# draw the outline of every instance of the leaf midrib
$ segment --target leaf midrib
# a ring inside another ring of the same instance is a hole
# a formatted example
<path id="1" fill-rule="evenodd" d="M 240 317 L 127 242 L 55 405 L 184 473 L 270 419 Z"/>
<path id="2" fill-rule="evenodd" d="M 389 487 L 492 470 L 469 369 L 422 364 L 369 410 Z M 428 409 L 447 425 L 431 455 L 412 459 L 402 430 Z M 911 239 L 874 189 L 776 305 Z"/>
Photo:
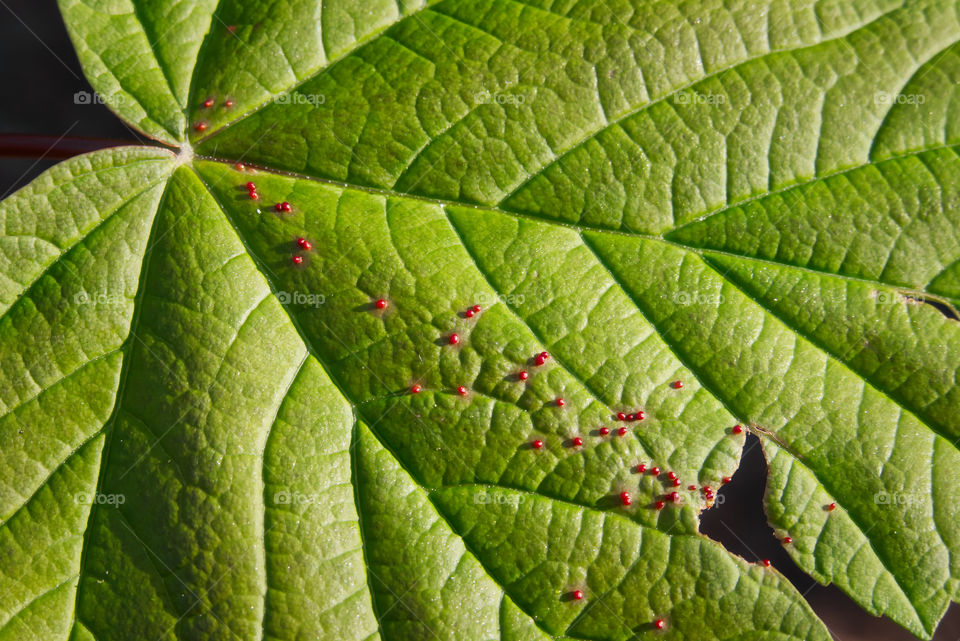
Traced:
<path id="1" fill-rule="evenodd" d="M 259 170 L 278 175 L 382 196 L 413 200 L 443 207 L 450 206 L 501 214 L 573 230 L 579 233 L 590 231 L 662 242 L 699 255 L 710 253 L 769 264 L 871 285 L 877 287 L 889 287 L 915 298 L 934 300 L 955 308 L 960 301 L 904 283 L 889 282 L 841 273 L 836 273 L 804 265 L 799 265 L 722 249 L 692 245 L 670 238 L 679 230 L 702 222 L 708 219 L 742 207 L 751 202 L 791 191 L 834 177 L 886 163 L 914 157 L 930 152 L 948 149 L 960 155 L 960 143 L 954 144 L 943 144 L 905 152 L 876 161 L 871 161 L 789 185 L 709 212 L 697 219 L 658 234 L 640 232 L 584 223 L 574 223 L 509 209 L 500 206 L 471 203 L 352 183 L 265 166 L 253 165 Z M 237 162 L 231 159 L 207 155 L 197 155 L 196 160 L 230 164 Z"/>
<path id="2" fill-rule="evenodd" d="M 629 108 L 612 119 L 607 118 L 602 103 L 598 99 L 598 105 L 604 116 L 604 125 L 589 132 L 572 142 L 568 148 L 554 153 L 554 158 L 528 176 L 497 203 L 499 207 L 535 179 L 562 161 L 565 157 L 581 148 L 588 141 L 594 139 L 603 132 L 617 126 L 623 121 L 702 83 L 734 69 L 772 56 L 799 51 L 846 39 L 852 34 L 859 32 L 905 6 L 905 1 L 858 25 L 841 31 L 837 36 L 795 46 L 769 50 L 753 56 L 748 56 L 707 73 L 696 79 L 667 91 L 661 96 Z M 355 47 L 344 51 L 339 58 L 330 59 L 327 65 L 278 95 L 287 95 L 326 73 L 349 54 L 397 25 L 410 19 L 419 18 L 419 13 L 432 8 L 443 0 L 427 0 L 424 6 L 384 28 L 373 33 L 365 40 L 357 42 Z M 273 100 L 268 100 L 244 114 L 194 141 L 196 146 L 206 142 L 238 123 L 244 121 L 270 104 Z M 446 132 L 473 112 L 472 107 L 466 114 L 446 127 L 444 131 L 430 139 L 424 147 L 408 161 L 406 169 L 393 181 L 395 186 L 420 156 L 424 149 L 428 148 Z M 437 13 L 453 21 L 458 19 L 438 9 Z M 535 10 L 542 9 L 516 0 L 505 0 L 512 1 Z M 506 45 L 500 38 L 481 29 L 479 30 Z M 927 62 L 923 60 L 916 68 L 922 67 Z M 474 25 L 463 23 L 472 28 L 479 29 Z M 576 18 L 564 18 L 576 22 Z"/>
<path id="3" fill-rule="evenodd" d="M 697 369 L 689 365 L 643 312 L 626 288 L 585 238 L 583 232 L 591 231 L 661 242 L 681 249 L 697 256 L 726 283 L 740 291 L 768 314 L 784 324 L 791 332 L 803 338 L 829 358 L 836 362 L 914 418 L 925 427 L 947 440 L 951 440 L 930 425 L 909 408 L 880 388 L 870 379 L 854 370 L 844 361 L 809 335 L 795 327 L 757 299 L 749 295 L 705 259 L 710 254 L 725 255 L 733 258 L 795 269 L 815 274 L 883 287 L 888 287 L 913 294 L 920 298 L 926 297 L 941 300 L 938 296 L 921 291 L 863 278 L 833 273 L 735 253 L 695 247 L 660 236 L 633 233 L 561 222 L 493 207 L 419 196 L 394 191 L 349 184 L 317 177 L 307 176 L 265 168 L 267 172 L 393 198 L 407 198 L 436 205 L 440 208 L 474 266 L 492 290 L 499 293 L 477 261 L 449 216 L 446 207 L 453 206 L 485 211 L 576 230 L 583 243 L 591 252 L 664 344 L 683 366 L 696 374 Z M 598 403 L 610 411 L 608 406 L 582 378 L 565 364 L 564 369 L 584 387 Z M 534 328 L 529 325 L 515 309 L 505 302 L 507 309 L 543 344 L 547 344 Z M 266 276 L 270 271 L 254 254 L 234 226 L 235 231 L 250 255 L 255 257 L 259 270 Z M 708 388 L 708 392 L 721 403 L 730 415 L 744 421 L 719 394 Z M 229 161 L 201 156 L 202 160 L 224 163 Z M 339 389 L 344 398 L 354 402 L 343 390 Z M 919 154 L 927 150 L 907 153 L 903 156 Z M 960 145 L 937 146 L 960 149 Z M 302 329 L 296 325 L 298 333 L 303 336 Z M 644 449 L 649 451 L 647 443 L 642 443 Z M 953 445 L 960 451 L 960 442 Z M 221 211 L 226 211 L 217 199 Z M 211 195 L 213 191 L 204 183 Z M 702 386 L 706 386 L 698 376 Z"/>
<path id="4" fill-rule="evenodd" d="M 152 256 L 152 251 L 160 213 L 168 197 L 170 181 L 178 168 L 174 166 L 169 173 L 164 176 L 167 182 L 161 195 L 156 204 L 150 224 L 150 230 L 146 241 L 147 245 L 142 259 L 137 292 L 134 303 L 129 332 L 121 347 L 124 353 L 120 374 L 120 380 L 114 399 L 114 406 L 110 417 L 99 431 L 105 434 L 105 441 L 99 459 L 95 492 L 99 494 L 105 481 L 108 459 L 113 439 L 115 423 L 122 410 L 122 401 L 129 378 L 134 350 L 133 340 L 137 339 L 136 334 L 143 306 L 143 300 L 146 288 L 142 286 L 146 281 Z M 85 571 L 93 520 L 98 504 L 93 503 L 87 516 L 80 553 L 78 568 L 79 577 L 72 611 L 71 631 L 80 621 L 78 617 L 82 583 L 82 579 Z"/>

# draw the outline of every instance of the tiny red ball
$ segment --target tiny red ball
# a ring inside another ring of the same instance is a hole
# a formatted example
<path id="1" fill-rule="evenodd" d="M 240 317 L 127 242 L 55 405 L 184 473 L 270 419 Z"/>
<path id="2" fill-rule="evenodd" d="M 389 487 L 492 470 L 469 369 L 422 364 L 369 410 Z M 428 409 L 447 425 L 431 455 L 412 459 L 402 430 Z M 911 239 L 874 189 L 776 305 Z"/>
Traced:
<path id="1" fill-rule="evenodd" d="M 662 510 L 665 506 L 665 503 L 662 501 L 657 501 L 655 504 L 655 508 L 658 510 Z"/>
<path id="2" fill-rule="evenodd" d="M 768 559 L 763 559 L 762 562 L 765 567 L 770 567 L 771 565 L 771 561 Z"/>
<path id="3" fill-rule="evenodd" d="M 827 510 L 830 511 L 832 511 L 836 509 L 836 505 L 835 503 L 831 503 L 827 506 Z"/>
<path id="4" fill-rule="evenodd" d="M 542 351 L 538 356 L 544 360 L 548 360 L 550 357 L 549 353 L 545 351 Z"/>
<path id="5" fill-rule="evenodd" d="M 639 464 L 638 464 L 636 468 L 637 472 L 641 474 L 645 473 L 646 469 L 647 469 L 645 464 L 641 463 Z"/>
<path id="6" fill-rule="evenodd" d="M 459 335 L 455 333 L 450 335 L 449 340 L 449 344 L 454 345 L 458 344 L 460 341 Z"/>
<path id="7" fill-rule="evenodd" d="M 204 132 L 207 128 L 207 123 L 203 121 L 199 121 L 201 122 L 197 122 L 194 126 L 195 131 L 200 132 Z"/>
<path id="8" fill-rule="evenodd" d="M 543 441 L 538 439 L 539 440 L 534 440 L 532 443 L 532 447 L 535 449 L 542 449 L 544 443 Z"/>
<path id="9" fill-rule="evenodd" d="M 291 258 L 292 262 L 296 265 L 301 265 L 303 261 L 303 257 L 298 255 L 296 255 Z"/>
<path id="10" fill-rule="evenodd" d="M 627 428 L 625 427 L 620 427 L 617 431 L 618 436 L 622 437 L 626 435 L 627 433 Z"/>
<path id="11" fill-rule="evenodd" d="M 571 441 L 573 447 L 580 447 L 583 445 L 583 441 L 581 437 L 577 436 L 579 437 L 574 437 Z"/>
<path id="12" fill-rule="evenodd" d="M 629 422 L 631 422 L 635 420 L 635 415 L 633 414 L 627 414 L 626 419 Z"/>
<path id="13" fill-rule="evenodd" d="M 582 600 L 584 597 L 584 593 L 580 590 L 575 590 L 572 592 L 572 596 L 574 600 Z"/>
<path id="14" fill-rule="evenodd" d="M 375 303 L 376 308 L 381 310 L 386 308 L 388 305 L 387 301 L 384 299 L 378 299 Z"/>
<path id="15" fill-rule="evenodd" d="M 521 372 L 518 372 L 517 376 L 519 380 L 523 381 L 528 380 L 529 376 L 528 372 L 524 371 L 519 371 Z"/>
<path id="16" fill-rule="evenodd" d="M 475 313 L 479 313 L 481 310 L 482 309 L 480 305 L 475 305 L 472 307 L 472 311 Z"/>
<path id="17" fill-rule="evenodd" d="M 683 385 L 682 381 L 679 380 L 675 381 L 670 385 L 675 389 L 680 389 L 684 386 Z"/>
<path id="18" fill-rule="evenodd" d="M 641 421 L 639 420 L 644 420 L 645 416 L 644 412 L 642 411 L 638 411 L 635 416 L 636 420 Z"/>
<path id="19" fill-rule="evenodd" d="M 723 484 L 727 484 L 731 482 L 731 477 L 723 477 L 721 481 L 722 483 Z"/>
<path id="20" fill-rule="evenodd" d="M 242 162 L 239 162 L 235 163 L 235 169 L 239 171 L 243 171 L 245 170 L 245 166 Z"/>
<path id="21" fill-rule="evenodd" d="M 660 475 L 660 471 L 659 467 L 655 466 L 650 469 L 650 474 L 656 477 Z"/>
<path id="22" fill-rule="evenodd" d="M 626 414 L 622 412 L 621 412 L 617 414 L 617 419 L 622 421 L 626 420 Z"/>
<path id="23" fill-rule="evenodd" d="M 625 491 L 620 494 L 620 498 L 622 505 L 627 506 L 631 505 L 632 501 L 630 494 Z"/>
<path id="24" fill-rule="evenodd" d="M 696 490 L 696 486 L 691 484 L 691 485 L 688 486 L 688 490 L 693 491 L 694 491 Z"/>
<path id="25" fill-rule="evenodd" d="M 225 108 L 230 108 L 234 106 L 235 102 L 231 99 L 227 99 L 224 103 Z"/>
<path id="26" fill-rule="evenodd" d="M 308 251 L 312 249 L 312 244 L 306 239 L 302 237 L 298 237 L 297 242 L 298 246 L 304 250 Z"/>
<path id="27" fill-rule="evenodd" d="M 467 387 L 463 386 L 459 386 L 457 389 L 458 394 L 462 396 L 466 396 L 468 393 Z"/>
<path id="28" fill-rule="evenodd" d="M 710 486 L 708 485 L 704 485 L 703 487 L 703 491 L 706 493 L 710 493 L 712 491 Z"/>
<path id="29" fill-rule="evenodd" d="M 674 481 L 673 479 L 672 485 L 675 487 L 680 487 L 682 483 L 681 483 L 680 479 L 675 479 Z"/>
<path id="30" fill-rule="evenodd" d="M 743 432 L 741 425 L 737 424 L 731 430 L 733 434 L 739 434 Z"/>
<path id="31" fill-rule="evenodd" d="M 672 471 L 671 471 L 667 473 L 667 477 L 671 480 L 675 480 L 678 478 L 676 473 Z"/>
<path id="32" fill-rule="evenodd" d="M 678 492 L 674 491 L 669 494 L 669 498 L 672 502 L 676 502 L 675 503 L 680 501 L 680 495 Z"/>
<path id="33" fill-rule="evenodd" d="M 203 105 L 205 108 L 209 108 L 213 106 L 214 102 L 214 98 L 208 98 L 208 99 L 204 101 Z"/>
<path id="34" fill-rule="evenodd" d="M 563 398 L 557 398 L 555 402 L 558 407 L 563 407 L 565 404 L 565 402 Z"/>
<path id="35" fill-rule="evenodd" d="M 411 393 L 415 394 L 419 394 L 422 390 L 422 386 L 418 384 L 414 384 L 411 388 Z"/>
<path id="36" fill-rule="evenodd" d="M 783 544 L 784 544 L 788 545 L 792 543 L 792 537 L 788 536 L 785 536 L 782 540 Z"/>
<path id="37" fill-rule="evenodd" d="M 666 624 L 664 620 L 662 619 L 657 619 L 654 623 L 654 627 L 659 630 L 660 630 L 664 629 Z"/>
<path id="38" fill-rule="evenodd" d="M 542 356 L 538 355 L 539 356 L 536 356 L 534 361 L 536 366 L 540 366 L 544 365 L 545 361 L 545 360 Z"/>
<path id="39" fill-rule="evenodd" d="M 474 312 L 472 310 L 468 310 L 464 313 L 467 318 L 471 318 L 474 316 Z"/>
<path id="40" fill-rule="evenodd" d="M 256 187 L 255 183 L 251 182 L 249 182 L 245 185 L 249 192 L 250 191 L 255 191 Z"/>
<path id="41" fill-rule="evenodd" d="M 258 200 L 259 198 L 259 194 L 255 191 L 250 191 L 249 193 L 249 197 L 253 200 Z"/>
<path id="42" fill-rule="evenodd" d="M 598 431 L 601 436 L 605 436 L 609 435 L 610 431 L 611 430 L 607 427 L 600 427 Z"/>

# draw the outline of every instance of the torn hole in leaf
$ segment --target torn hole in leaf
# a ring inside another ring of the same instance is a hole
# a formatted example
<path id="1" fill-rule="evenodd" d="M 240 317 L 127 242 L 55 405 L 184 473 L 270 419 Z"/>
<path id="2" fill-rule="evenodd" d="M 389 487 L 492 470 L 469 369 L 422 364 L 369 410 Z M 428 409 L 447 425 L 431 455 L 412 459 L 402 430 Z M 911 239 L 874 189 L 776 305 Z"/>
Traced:
<path id="1" fill-rule="evenodd" d="M 757 562 L 767 558 L 796 584 L 796 580 L 786 570 L 791 566 L 800 577 L 807 577 L 792 562 L 767 522 L 763 507 L 763 496 L 767 474 L 767 468 L 758 437 L 748 432 L 739 466 L 729 483 L 720 486 L 715 507 L 700 514 L 700 532 L 719 542 L 729 551 L 751 562 Z"/>
<path id="2" fill-rule="evenodd" d="M 739 467 L 728 484 L 722 485 L 717 493 L 718 499 L 713 508 L 702 512 L 700 516 L 700 531 L 725 547 L 728 551 L 754 563 L 759 563 L 761 559 L 770 559 L 773 566 L 790 581 L 824 621 L 835 638 L 845 641 L 863 641 L 881 639 L 888 641 L 909 641 L 916 638 L 886 618 L 873 616 L 863 610 L 836 586 L 822 586 L 795 565 L 767 521 L 763 506 L 763 496 L 766 484 L 767 466 L 758 437 L 748 433 Z M 953 604 L 942 622 L 934 639 L 956 639 L 955 631 L 960 630 L 960 606 Z"/>
<path id="3" fill-rule="evenodd" d="M 948 303 L 935 299 L 909 296 L 905 296 L 908 304 L 924 304 L 929 306 L 941 313 L 945 317 L 952 320 L 960 320 L 956 309 Z"/>
<path id="4" fill-rule="evenodd" d="M 897 291 L 892 292 L 887 291 L 873 290 L 873 298 L 881 303 L 893 303 L 898 302 L 910 305 L 927 305 L 938 312 L 945 317 L 952 320 L 960 320 L 960 316 L 954 306 L 943 300 L 931 297 L 926 297 L 914 294 Z"/>

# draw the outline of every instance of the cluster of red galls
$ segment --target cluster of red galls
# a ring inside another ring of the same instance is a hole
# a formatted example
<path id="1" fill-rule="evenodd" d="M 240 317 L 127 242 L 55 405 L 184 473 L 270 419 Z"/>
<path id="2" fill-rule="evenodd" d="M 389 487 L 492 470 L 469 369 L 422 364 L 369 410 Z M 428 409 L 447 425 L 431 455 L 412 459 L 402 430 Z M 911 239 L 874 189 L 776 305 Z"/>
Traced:
<path id="1" fill-rule="evenodd" d="M 632 422 L 644 420 L 645 414 L 641 409 L 633 412 L 618 412 L 616 416 L 618 421 Z M 671 491 L 653 504 L 656 510 L 663 510 L 667 501 L 678 503 L 682 500 L 679 492 Z M 648 472 L 656 478 L 662 473 L 656 465 L 648 469 L 643 462 L 636 466 L 637 473 L 643 474 Z M 550 358 L 549 352 L 543 351 L 534 356 L 533 362 L 536 367 L 545 365 Z M 261 198 L 253 181 L 245 183 L 249 196 L 253 201 Z M 704 485 L 701 489 L 703 495 L 708 504 L 714 501 L 715 493 L 709 485 Z M 305 252 L 309 252 L 313 245 L 303 237 L 297 237 L 296 242 L 298 247 Z M 467 318 L 472 318 L 483 310 L 480 305 L 473 305 L 462 313 Z M 292 211 L 290 202 L 277 202 L 274 209 L 279 213 L 288 213 Z M 621 504 L 626 507 L 632 505 L 633 499 L 629 492 L 623 491 L 619 496 Z M 669 471 L 666 475 L 673 487 L 680 487 L 682 483 L 675 472 Z M 569 446 L 576 448 L 583 447 L 583 437 L 577 436 L 569 439 Z M 386 299 L 377 299 L 373 305 L 379 310 L 385 310 L 388 306 Z M 458 345 L 461 339 L 457 333 L 451 333 L 448 338 L 449 345 Z M 534 450 L 541 450 L 544 446 L 544 441 L 539 438 L 529 443 Z M 530 374 L 525 370 L 520 370 L 515 377 L 520 381 L 528 381 Z M 574 590 L 571 594 L 572 600 L 582 600 L 585 594 L 580 590 Z M 656 619 L 653 624 L 654 629 L 664 629 L 666 624 L 663 619 Z M 419 394 L 424 388 L 419 384 L 415 384 L 409 389 L 412 394 Z M 609 427 L 603 426 L 598 429 L 599 436 L 608 436 L 611 431 Z M 296 253 L 290 260 L 296 265 L 302 264 L 303 256 Z M 464 386 L 458 386 L 457 393 L 462 396 L 468 396 L 469 390 Z M 680 379 L 669 384 L 674 389 L 683 389 L 683 383 Z M 740 435 L 744 429 L 738 424 L 731 429 L 731 434 Z M 563 407 L 567 404 L 562 397 L 554 400 L 557 407 Z M 618 436 L 623 437 L 629 430 L 622 426 L 617 429 Z M 195 128 L 202 132 L 206 127 L 206 123 L 198 123 Z M 784 536 L 782 542 L 788 545 L 792 543 L 791 536 Z M 831 503 L 824 508 L 828 511 L 834 511 L 837 504 Z M 763 559 L 762 564 L 766 567 L 770 567 L 771 563 L 769 559 Z M 242 163 L 237 163 L 236 168 L 240 171 L 246 169 Z M 721 482 L 725 484 L 731 481 L 730 477 L 724 477 Z M 212 106 L 212 99 L 203 104 L 208 108 Z M 696 491 L 697 487 L 691 484 L 687 490 Z M 225 106 L 232 106 L 232 101 L 227 100 Z"/>
<path id="2" fill-rule="evenodd" d="M 260 195 L 254 182 L 250 181 L 245 184 L 250 200 L 260 200 Z M 312 243 L 304 237 L 298 237 L 295 244 L 304 252 L 308 252 L 312 250 Z M 276 212 L 281 213 L 288 213 L 292 211 L 292 205 L 288 202 L 285 201 L 276 203 L 274 207 Z M 295 265 L 301 265 L 304 261 L 304 255 L 300 253 L 295 253 L 291 258 L 291 262 Z M 239 171 L 243 171 L 247 168 L 243 163 L 237 162 L 234 167 Z"/>
<path id="3" fill-rule="evenodd" d="M 462 315 L 466 318 L 473 318 L 474 316 L 482 311 L 482 307 L 479 305 L 473 305 L 465 310 Z M 461 340 L 459 335 L 456 333 L 451 333 L 448 338 L 448 343 L 451 345 L 455 345 L 459 344 Z"/>
<path id="4" fill-rule="evenodd" d="M 664 509 L 667 500 L 673 503 L 678 503 L 682 500 L 679 491 L 673 491 L 662 496 L 662 500 L 656 501 L 653 505 L 656 510 L 660 510 Z M 655 466 L 648 468 L 645 463 L 638 463 L 635 469 L 637 474 L 648 474 L 654 477 L 658 477 L 662 474 L 659 467 Z M 682 482 L 674 471 L 669 471 L 664 474 L 671 486 L 677 488 L 682 487 Z M 704 485 L 701 490 L 705 500 L 710 504 L 715 498 L 715 494 L 712 488 L 708 485 Z M 629 492 L 623 491 L 620 495 L 620 499 L 623 506 L 628 506 L 632 504 L 632 498 Z M 693 492 L 697 490 L 697 486 L 692 484 L 687 487 L 689 491 Z M 724 484 L 731 482 L 731 477 L 724 477 L 721 482 Z"/>
<path id="5" fill-rule="evenodd" d="M 641 410 L 636 410 L 632 412 L 619 412 L 615 415 L 617 420 L 625 422 L 630 422 L 641 421 L 645 419 L 645 413 Z M 534 361 L 536 365 L 543 365 L 549 357 L 548 352 L 542 352 L 535 357 Z M 571 447 L 581 447 L 583 444 L 583 438 L 578 436 L 567 441 Z M 611 432 L 611 428 L 604 426 L 600 426 L 597 431 L 600 436 L 608 436 Z M 543 440 L 538 439 L 531 442 L 532 448 L 538 450 L 543 448 L 544 444 Z M 624 437 L 628 433 L 628 429 L 625 425 L 616 429 L 616 432 L 619 437 Z M 555 402 L 558 407 L 563 407 L 567 404 L 563 398 L 557 398 Z M 682 381 L 676 381 L 670 385 L 675 389 L 682 388 Z M 522 380 L 526 380 L 527 376 L 527 372 L 523 371 L 517 376 Z"/>
<path id="6" fill-rule="evenodd" d="M 462 312 L 463 318 L 472 319 L 484 309 L 478 304 L 474 304 Z M 447 337 L 447 343 L 452 346 L 460 345 L 461 339 L 460 335 L 454 332 Z M 468 396 L 470 392 L 466 386 L 461 385 L 456 388 L 457 394 L 464 397 Z M 424 388 L 418 383 L 411 386 L 410 391 L 413 394 L 419 394 Z M 378 309 L 384 309 L 387 302 L 381 299 L 377 301 L 376 305 Z M 528 376 L 526 372 L 521 372 L 518 376 L 521 380 L 526 380 Z"/>
<path id="7" fill-rule="evenodd" d="M 205 131 L 208 127 L 208 122 L 201 120 L 195 123 L 193 127 L 196 132 L 201 133 Z M 215 104 L 215 99 L 209 96 L 202 104 L 205 109 L 211 109 Z M 234 100 L 227 98 L 229 99 L 224 100 L 222 104 L 224 108 L 232 108 L 235 104 Z"/>

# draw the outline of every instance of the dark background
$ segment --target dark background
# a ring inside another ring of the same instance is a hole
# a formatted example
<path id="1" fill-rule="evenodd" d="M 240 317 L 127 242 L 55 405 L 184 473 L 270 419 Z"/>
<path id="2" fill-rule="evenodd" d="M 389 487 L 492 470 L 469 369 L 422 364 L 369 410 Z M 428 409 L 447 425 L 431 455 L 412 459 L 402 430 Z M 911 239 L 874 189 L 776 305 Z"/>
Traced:
<path id="1" fill-rule="evenodd" d="M 146 142 L 144 138 L 121 122 L 108 108 L 93 101 L 79 105 L 75 99 L 76 92 L 94 93 L 83 75 L 57 9 L 55 0 L 0 0 L 0 133 L 33 134 L 114 139 L 131 143 Z M 722 543 L 731 551 L 751 561 L 767 558 L 796 585 L 823 619 L 838 641 L 911 641 L 913 637 L 888 620 L 871 617 L 836 588 L 819 586 L 793 564 L 767 525 L 761 508 L 766 466 L 755 438 L 750 437 L 741 469 L 721 492 L 726 499 L 723 505 L 706 513 L 703 519 L 703 532 Z M 0 154 L 0 197 L 4 197 L 27 183 L 58 160 L 42 156 L 47 148 L 42 146 L 34 158 L 7 158 Z M 960 641 L 960 606 L 954 604 L 935 635 L 936 641 Z"/>
<path id="2" fill-rule="evenodd" d="M 104 105 L 92 101 L 88 104 L 75 104 L 75 93 L 81 91 L 93 96 L 93 91 L 83 74 L 54 0 L 0 0 L 0 133 L 41 134 L 55 138 L 62 136 L 117 139 L 134 144 L 147 139 L 129 128 Z M 0 153 L 0 198 L 21 187 L 58 161 L 49 157 L 39 158 L 47 150 L 44 145 L 35 158 L 6 158 Z"/>

